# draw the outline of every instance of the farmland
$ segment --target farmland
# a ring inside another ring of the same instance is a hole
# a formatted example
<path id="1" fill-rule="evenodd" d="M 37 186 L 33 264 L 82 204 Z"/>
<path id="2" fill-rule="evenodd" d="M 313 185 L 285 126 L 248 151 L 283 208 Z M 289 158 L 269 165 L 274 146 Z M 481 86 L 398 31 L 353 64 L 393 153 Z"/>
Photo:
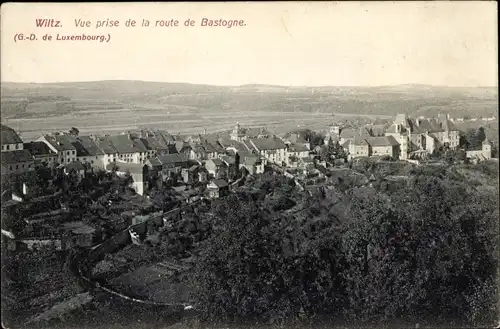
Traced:
<path id="1" fill-rule="evenodd" d="M 497 116 L 498 106 L 498 96 L 495 88 L 457 88 L 414 85 L 378 87 L 291 87 L 256 85 L 233 87 L 133 81 L 98 81 L 51 84 L 2 83 L 2 121 L 20 132 L 22 137 L 27 140 L 35 139 L 42 133 L 66 130 L 75 125 L 85 134 L 112 133 L 145 127 L 166 129 L 174 133 L 186 134 L 218 131 L 228 129 L 237 121 L 246 126 L 264 126 L 276 132 L 292 129 L 298 126 L 322 129 L 333 120 L 341 120 L 356 117 L 389 119 L 398 113 L 431 116 L 441 113 L 448 113 L 453 116 Z"/>

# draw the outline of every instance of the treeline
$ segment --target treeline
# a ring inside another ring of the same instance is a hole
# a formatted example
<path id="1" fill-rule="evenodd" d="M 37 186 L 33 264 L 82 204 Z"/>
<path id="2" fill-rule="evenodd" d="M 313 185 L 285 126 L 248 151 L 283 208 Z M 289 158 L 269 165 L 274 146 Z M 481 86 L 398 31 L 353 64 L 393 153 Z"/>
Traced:
<path id="1" fill-rule="evenodd" d="M 332 317 L 337 321 L 377 323 L 401 322 L 426 324 L 471 325 L 492 325 L 498 318 L 498 281 L 497 276 L 498 254 L 498 185 L 495 193 L 473 188 L 456 172 L 438 168 L 438 172 L 417 169 L 412 171 L 412 179 L 396 193 L 384 194 L 367 187 L 347 189 L 343 195 L 343 207 L 338 207 L 339 200 L 317 196 L 315 200 L 306 200 L 303 205 L 308 208 L 297 217 L 266 201 L 269 190 L 248 195 L 244 193 L 234 194 L 216 204 L 210 236 L 200 243 L 196 266 L 190 281 L 193 286 L 193 296 L 204 319 L 211 320 L 240 321 L 244 319 L 261 319 L 271 322 L 303 318 Z M 286 184 L 281 184 L 284 193 L 291 193 Z"/>

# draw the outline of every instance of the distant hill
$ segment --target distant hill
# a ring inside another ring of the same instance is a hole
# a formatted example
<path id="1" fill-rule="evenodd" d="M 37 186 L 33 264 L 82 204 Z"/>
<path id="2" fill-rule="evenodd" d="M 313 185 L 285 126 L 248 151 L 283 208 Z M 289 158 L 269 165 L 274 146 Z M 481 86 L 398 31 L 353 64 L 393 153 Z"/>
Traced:
<path id="1" fill-rule="evenodd" d="M 166 109 L 183 113 L 200 112 L 208 114 L 212 112 L 231 111 L 307 112 L 316 113 L 334 112 L 341 113 L 392 115 L 399 113 L 430 115 L 446 112 L 454 116 L 497 116 L 498 106 L 498 95 L 496 87 L 486 88 L 447 87 L 423 85 L 411 85 L 368 87 L 340 87 L 330 86 L 308 87 L 293 87 L 258 84 L 238 86 L 218 86 L 181 83 L 173 83 L 115 80 L 117 81 L 102 81 L 51 83 L 44 84 L 3 82 L 1 86 L 1 114 L 7 118 L 26 118 L 44 115 L 57 116 L 90 109 L 103 111 L 126 108 L 141 109 Z"/>

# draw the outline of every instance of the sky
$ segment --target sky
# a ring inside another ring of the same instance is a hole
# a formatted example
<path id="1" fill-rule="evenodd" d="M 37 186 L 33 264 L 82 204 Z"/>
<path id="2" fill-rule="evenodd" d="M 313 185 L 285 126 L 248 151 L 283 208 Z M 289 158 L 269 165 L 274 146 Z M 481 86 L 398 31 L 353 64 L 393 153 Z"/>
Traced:
<path id="1" fill-rule="evenodd" d="M 133 80 L 195 83 L 221 85 L 270 84 L 290 86 L 372 86 L 406 84 L 424 84 L 458 86 L 498 86 L 497 8 L 496 2 L 468 1 L 446 2 L 413 2 L 323 2 L 227 3 L 98 3 L 77 4 L 9 3 L 1 6 L 1 80 L 15 82 L 61 82 L 107 80 Z M 236 20 L 244 20 L 246 27 L 199 27 L 202 18 Z M 110 35 L 110 42 L 82 41 L 56 41 L 57 35 Z M 59 28 L 36 28 L 36 18 L 52 18 L 63 25 Z M 180 27 L 152 27 L 157 20 L 178 19 Z M 96 20 L 120 20 L 120 26 L 95 28 Z M 32 33 L 38 37 L 36 41 L 14 41 L 18 32 L 28 36 Z M 93 26 L 86 28 L 75 28 L 75 19 L 89 20 Z M 189 18 L 196 21 L 194 27 L 184 27 L 184 21 Z M 136 27 L 123 26 L 128 19 L 137 20 Z M 151 21 L 150 27 L 141 27 L 142 18 Z M 54 40 L 42 41 L 44 34 L 51 34 Z"/>

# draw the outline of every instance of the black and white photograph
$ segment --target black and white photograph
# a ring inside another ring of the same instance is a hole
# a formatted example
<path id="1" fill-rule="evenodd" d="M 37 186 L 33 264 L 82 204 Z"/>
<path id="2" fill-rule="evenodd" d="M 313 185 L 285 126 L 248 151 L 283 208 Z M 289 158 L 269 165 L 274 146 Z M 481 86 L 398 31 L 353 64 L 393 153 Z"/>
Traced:
<path id="1" fill-rule="evenodd" d="M 281 2 L 222 2 L 4 3 L 1 7 L 1 328 L 203 329 L 368 328 L 496 328 L 500 325 L 500 281 L 498 49 L 497 3 L 492 1 L 310 1 Z"/>

